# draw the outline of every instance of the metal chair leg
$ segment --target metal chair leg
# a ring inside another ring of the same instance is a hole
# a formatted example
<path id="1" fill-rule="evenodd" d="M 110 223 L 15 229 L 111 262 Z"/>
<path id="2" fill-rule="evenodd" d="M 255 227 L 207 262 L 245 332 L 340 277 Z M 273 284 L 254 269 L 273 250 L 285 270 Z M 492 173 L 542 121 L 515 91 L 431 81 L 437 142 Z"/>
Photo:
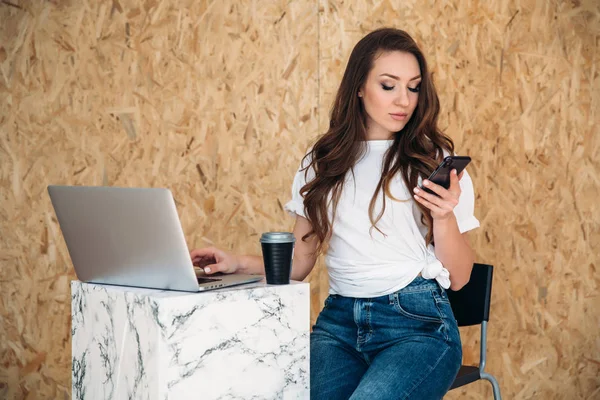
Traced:
<path id="1" fill-rule="evenodd" d="M 483 379 L 487 380 L 492 384 L 494 399 L 497 400 L 501 400 L 501 396 L 500 389 L 499 385 L 495 377 L 490 374 L 484 372 L 480 374 L 481 379 Z"/>

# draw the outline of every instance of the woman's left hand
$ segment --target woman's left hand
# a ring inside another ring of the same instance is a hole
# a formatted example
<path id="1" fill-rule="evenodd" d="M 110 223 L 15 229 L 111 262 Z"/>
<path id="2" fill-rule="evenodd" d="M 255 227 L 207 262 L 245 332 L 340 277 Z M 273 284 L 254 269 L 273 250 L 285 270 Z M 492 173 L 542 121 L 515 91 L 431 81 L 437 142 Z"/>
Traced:
<path id="1" fill-rule="evenodd" d="M 451 217 L 454 209 L 458 203 L 461 192 L 459 182 L 464 172 L 457 176 L 455 168 L 450 172 L 450 187 L 447 189 L 428 180 L 423 180 L 423 186 L 436 193 L 438 195 L 431 194 L 419 188 L 414 188 L 415 200 L 422 204 L 429 209 L 434 220 L 442 220 Z"/>

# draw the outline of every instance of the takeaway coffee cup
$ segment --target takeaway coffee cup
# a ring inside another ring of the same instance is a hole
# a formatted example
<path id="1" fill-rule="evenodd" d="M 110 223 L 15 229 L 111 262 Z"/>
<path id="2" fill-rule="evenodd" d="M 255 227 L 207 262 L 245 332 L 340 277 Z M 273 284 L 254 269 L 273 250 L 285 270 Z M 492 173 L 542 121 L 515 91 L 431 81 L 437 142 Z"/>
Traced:
<path id="1" fill-rule="evenodd" d="M 290 284 L 290 279 L 293 255 L 295 242 L 295 238 L 293 234 L 288 232 L 267 232 L 262 234 L 260 239 L 265 269 L 266 280 L 268 284 Z"/>

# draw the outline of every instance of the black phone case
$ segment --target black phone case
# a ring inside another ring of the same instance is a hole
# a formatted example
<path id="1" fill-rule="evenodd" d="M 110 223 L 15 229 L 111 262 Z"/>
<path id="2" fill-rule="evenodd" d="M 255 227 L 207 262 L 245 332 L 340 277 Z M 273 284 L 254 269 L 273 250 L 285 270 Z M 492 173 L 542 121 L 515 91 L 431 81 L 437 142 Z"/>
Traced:
<path id="1" fill-rule="evenodd" d="M 441 186 L 448 190 L 450 183 L 450 172 L 455 168 L 459 175 L 470 162 L 471 158 L 468 156 L 446 156 L 429 177 L 428 180 Z M 422 187 L 422 189 L 429 193 L 438 195 L 428 188 Z"/>

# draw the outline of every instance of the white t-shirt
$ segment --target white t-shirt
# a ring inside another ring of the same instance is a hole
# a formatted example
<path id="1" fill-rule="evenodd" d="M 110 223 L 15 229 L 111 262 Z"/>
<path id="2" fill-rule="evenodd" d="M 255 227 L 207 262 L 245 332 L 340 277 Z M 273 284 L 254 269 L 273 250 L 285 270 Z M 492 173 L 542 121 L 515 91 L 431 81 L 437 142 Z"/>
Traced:
<path id="1" fill-rule="evenodd" d="M 418 208 L 411 191 L 407 189 L 399 173 L 390 185 L 391 193 L 399 202 L 386 197 L 386 211 L 377 226 L 383 233 L 371 228 L 369 216 L 369 204 L 379 182 L 384 154 L 394 141 L 390 140 L 367 141 L 367 151 L 354 167 L 354 179 L 351 171 L 347 174 L 333 223 L 332 234 L 325 260 L 329 276 L 329 293 L 351 297 L 364 298 L 376 297 L 395 292 L 406 286 L 420 273 L 427 279 L 436 279 L 443 288 L 450 287 L 449 273 L 435 256 L 433 245 L 427 246 L 424 239 L 427 229 L 421 222 L 421 212 Z M 474 192 L 471 178 L 466 170 L 460 182 L 461 192 L 459 203 L 454 210 L 460 232 L 464 233 L 479 226 L 479 222 L 474 215 Z M 306 217 L 300 189 L 306 183 L 305 172 L 301 167 L 296 174 L 292 186 L 292 199 L 283 207 L 290 213 Z M 376 217 L 381 209 L 383 194 L 381 190 L 376 206 L 374 216 Z M 313 179 L 315 173 L 311 168 L 308 175 L 308 181 Z M 333 215 L 330 206 L 329 219 Z"/>

